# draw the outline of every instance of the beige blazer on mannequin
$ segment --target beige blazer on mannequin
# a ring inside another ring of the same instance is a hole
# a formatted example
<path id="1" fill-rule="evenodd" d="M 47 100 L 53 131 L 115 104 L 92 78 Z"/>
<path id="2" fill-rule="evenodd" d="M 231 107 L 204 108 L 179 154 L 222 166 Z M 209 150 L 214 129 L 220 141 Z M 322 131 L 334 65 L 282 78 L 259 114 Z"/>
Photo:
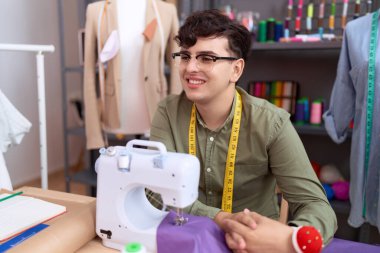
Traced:
<path id="1" fill-rule="evenodd" d="M 102 1 L 93 3 L 88 5 L 86 16 L 84 70 L 84 92 L 85 114 L 85 126 L 87 141 L 87 149 L 94 149 L 106 146 L 102 131 L 103 125 L 110 129 L 115 129 L 120 127 L 119 111 L 120 101 L 120 86 L 122 82 L 120 68 L 120 53 L 108 61 L 105 68 L 102 63 L 99 67 L 99 78 L 100 96 L 97 97 L 96 67 L 98 59 L 98 56 L 111 32 L 118 29 L 116 0 L 109 0 L 106 2 Z M 179 94 L 182 90 L 179 78 L 178 71 L 175 71 L 173 64 L 170 58 L 171 53 L 178 51 L 178 46 L 174 40 L 179 28 L 177 13 L 175 6 L 160 0 L 156 0 L 157 8 L 160 18 L 160 20 L 156 17 L 152 0 L 147 0 L 146 15 L 146 28 L 144 32 L 145 41 L 143 49 L 144 79 L 144 89 L 150 118 L 152 121 L 158 102 L 169 94 Z M 163 46 L 165 49 L 165 56 L 171 68 L 170 87 L 168 84 L 163 71 L 162 50 Z M 161 21 L 165 46 L 161 42 L 161 37 L 157 21 Z M 98 35 L 98 21 L 101 20 L 100 31 Z M 133 26 L 133 20 L 129 23 Z"/>

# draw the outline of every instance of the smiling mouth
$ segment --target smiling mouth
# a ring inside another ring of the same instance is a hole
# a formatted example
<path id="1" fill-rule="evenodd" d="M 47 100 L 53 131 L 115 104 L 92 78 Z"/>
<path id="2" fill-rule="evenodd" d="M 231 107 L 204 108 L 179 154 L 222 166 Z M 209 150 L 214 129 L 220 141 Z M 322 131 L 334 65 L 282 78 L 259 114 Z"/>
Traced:
<path id="1" fill-rule="evenodd" d="M 205 81 L 201 80 L 187 79 L 186 79 L 188 83 L 188 84 L 193 85 L 201 85 L 205 83 Z"/>

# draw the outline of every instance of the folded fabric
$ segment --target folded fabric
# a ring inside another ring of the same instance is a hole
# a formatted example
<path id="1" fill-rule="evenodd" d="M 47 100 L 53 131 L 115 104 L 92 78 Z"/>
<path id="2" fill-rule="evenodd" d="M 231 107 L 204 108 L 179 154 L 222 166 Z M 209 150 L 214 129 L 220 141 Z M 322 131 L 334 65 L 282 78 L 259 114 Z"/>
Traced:
<path id="1" fill-rule="evenodd" d="M 231 251 L 226 244 L 225 239 L 225 234 L 214 221 L 207 217 L 199 216 L 195 216 L 184 214 L 185 218 L 188 218 L 188 222 L 182 226 L 177 226 L 173 223 L 177 213 L 170 211 L 158 228 L 157 235 L 157 253 L 171 253 L 175 252 L 188 253 L 207 253 L 211 252 L 226 253 L 230 253 Z"/>

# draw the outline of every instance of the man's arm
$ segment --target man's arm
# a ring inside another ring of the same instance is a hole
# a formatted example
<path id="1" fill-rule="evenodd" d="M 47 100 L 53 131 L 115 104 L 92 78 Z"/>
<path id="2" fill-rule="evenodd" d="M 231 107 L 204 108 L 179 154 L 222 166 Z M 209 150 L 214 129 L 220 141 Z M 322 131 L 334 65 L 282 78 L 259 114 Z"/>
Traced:
<path id="1" fill-rule="evenodd" d="M 311 165 L 302 143 L 297 133 L 289 120 L 284 120 L 275 125 L 278 129 L 274 130 L 273 140 L 269 142 L 268 150 L 271 169 L 276 178 L 279 187 L 284 195 L 284 198 L 288 201 L 292 219 L 288 223 L 298 226 L 305 225 L 311 225 L 321 231 L 325 243 L 328 243 L 332 238 L 337 228 L 337 223 L 336 216 L 327 199 L 324 190 L 319 181 Z"/>

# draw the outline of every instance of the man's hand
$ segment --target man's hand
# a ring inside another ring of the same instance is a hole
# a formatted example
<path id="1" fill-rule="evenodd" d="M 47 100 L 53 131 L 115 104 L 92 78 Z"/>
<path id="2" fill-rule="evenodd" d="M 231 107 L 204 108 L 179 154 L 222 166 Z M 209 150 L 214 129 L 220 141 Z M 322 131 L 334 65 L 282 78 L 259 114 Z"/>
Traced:
<path id="1" fill-rule="evenodd" d="M 254 212 L 249 212 L 249 210 L 243 210 L 245 211 L 229 216 L 232 218 L 224 217 L 224 218 L 221 224 L 222 229 L 226 232 L 226 241 L 229 247 L 236 252 L 259 253 L 276 253 L 280 252 L 287 253 L 294 253 L 295 251 L 292 245 L 291 237 L 294 230 L 290 227 L 281 223 L 258 214 Z M 254 229 L 252 227 L 252 219 L 256 225 Z"/>
<path id="2" fill-rule="evenodd" d="M 247 209 L 243 211 L 245 212 L 234 213 L 230 213 L 222 211 L 218 213 L 217 214 L 214 218 L 214 220 L 222 229 L 223 227 L 222 225 L 226 219 L 235 220 L 239 221 L 241 219 L 240 217 L 243 213 L 248 214 L 250 213 L 248 209 Z M 253 229 L 255 229 L 257 225 L 255 220 L 254 220 L 253 216 L 248 215 L 248 216 L 244 218 L 245 225 Z"/>
<path id="3" fill-rule="evenodd" d="M 235 232 L 231 231 L 228 234 L 226 230 L 226 236 L 228 236 L 229 246 L 232 249 L 241 249 L 246 248 L 246 243 L 243 237 L 239 234 Z M 239 221 L 240 217 L 243 213 L 244 212 L 232 214 L 230 213 L 221 211 L 214 217 L 214 221 L 223 229 L 223 224 L 226 219 Z M 249 215 L 245 215 L 244 218 L 244 223 L 247 227 L 251 229 L 255 229 L 257 226 L 256 222 L 253 218 L 253 217 Z M 246 211 L 246 213 L 249 214 L 249 210 Z"/>

